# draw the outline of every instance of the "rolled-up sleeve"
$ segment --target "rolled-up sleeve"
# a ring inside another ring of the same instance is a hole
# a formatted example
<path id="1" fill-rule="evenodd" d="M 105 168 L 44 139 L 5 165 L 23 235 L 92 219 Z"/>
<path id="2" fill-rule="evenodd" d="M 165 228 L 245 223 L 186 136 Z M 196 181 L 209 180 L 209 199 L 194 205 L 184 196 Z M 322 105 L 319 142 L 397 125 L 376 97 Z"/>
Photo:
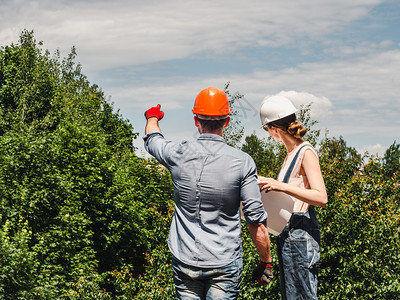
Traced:
<path id="1" fill-rule="evenodd" d="M 248 224 L 259 224 L 264 223 L 267 219 L 267 213 L 264 209 L 261 199 L 261 196 L 257 180 L 257 173 L 255 164 L 251 157 L 248 157 L 243 166 L 243 179 L 241 189 L 241 199 L 243 207 L 243 212 L 245 219 Z"/>

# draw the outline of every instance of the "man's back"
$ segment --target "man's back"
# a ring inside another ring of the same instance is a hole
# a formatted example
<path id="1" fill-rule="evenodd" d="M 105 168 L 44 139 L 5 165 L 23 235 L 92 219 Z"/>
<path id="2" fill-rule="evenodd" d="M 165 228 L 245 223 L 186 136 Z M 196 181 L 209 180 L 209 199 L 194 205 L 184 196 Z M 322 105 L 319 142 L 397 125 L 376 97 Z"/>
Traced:
<path id="1" fill-rule="evenodd" d="M 176 209 L 171 225 L 169 240 L 169 247 L 174 256 L 181 261 L 188 264 L 203 267 L 217 267 L 226 265 L 241 256 L 241 226 L 239 214 L 239 206 L 241 199 L 247 212 L 248 221 L 257 223 L 266 216 L 260 201 L 256 170 L 253 160 L 243 152 L 227 145 L 222 137 L 214 134 L 202 134 L 197 141 L 170 142 L 165 140 L 161 133 L 150 133 L 145 139 L 145 148 L 170 170 L 175 190 L 174 200 Z"/>

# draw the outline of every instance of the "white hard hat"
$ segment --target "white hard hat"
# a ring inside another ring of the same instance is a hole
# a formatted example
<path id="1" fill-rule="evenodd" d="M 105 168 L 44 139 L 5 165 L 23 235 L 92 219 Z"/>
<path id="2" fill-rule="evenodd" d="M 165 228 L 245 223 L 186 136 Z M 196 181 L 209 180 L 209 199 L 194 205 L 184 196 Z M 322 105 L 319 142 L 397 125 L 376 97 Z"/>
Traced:
<path id="1" fill-rule="evenodd" d="M 290 100 L 283 96 L 278 96 L 265 97 L 261 105 L 260 112 L 260 117 L 262 125 L 263 126 L 274 121 L 284 118 L 293 114 L 297 112 L 297 110 Z"/>

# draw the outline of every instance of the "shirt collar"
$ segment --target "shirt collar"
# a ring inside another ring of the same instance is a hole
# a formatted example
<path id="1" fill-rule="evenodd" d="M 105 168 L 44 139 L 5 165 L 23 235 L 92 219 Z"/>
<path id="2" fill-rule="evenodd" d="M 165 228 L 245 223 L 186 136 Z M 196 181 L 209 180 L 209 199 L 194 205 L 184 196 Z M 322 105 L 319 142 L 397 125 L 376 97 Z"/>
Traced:
<path id="1" fill-rule="evenodd" d="M 215 134 L 208 133 L 204 133 L 199 136 L 198 140 L 204 140 L 217 141 L 226 143 L 225 139 L 219 135 Z"/>

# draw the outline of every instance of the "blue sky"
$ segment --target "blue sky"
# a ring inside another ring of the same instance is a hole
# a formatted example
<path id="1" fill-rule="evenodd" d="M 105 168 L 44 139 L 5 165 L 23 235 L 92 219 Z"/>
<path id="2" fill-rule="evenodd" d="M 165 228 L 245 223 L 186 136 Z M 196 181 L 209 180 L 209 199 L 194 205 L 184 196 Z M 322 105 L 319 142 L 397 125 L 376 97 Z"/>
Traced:
<path id="1" fill-rule="evenodd" d="M 223 87 L 229 81 L 231 94 L 238 92 L 244 95 L 240 120 L 247 134 L 255 133 L 261 137 L 267 134 L 259 129 L 260 121 L 257 111 L 263 98 L 269 95 L 283 93 L 292 99 L 296 106 L 311 103 L 312 119 L 318 120 L 317 128 L 328 131 L 330 137 L 343 136 L 348 145 L 362 151 L 381 154 L 395 141 L 400 142 L 400 0 L 306 0 L 288 1 L 266 0 L 230 1 L 156 0 L 142 1 L 116 0 L 112 1 L 2 0 L 0 4 L 0 45 L 4 46 L 17 41 L 22 29 L 34 30 L 36 39 L 44 42 L 44 48 L 53 51 L 60 48 L 63 57 L 68 54 L 72 46 L 76 47 L 79 61 L 90 82 L 99 85 L 121 113 L 142 136 L 145 123 L 143 112 L 149 107 L 160 103 L 166 114 L 160 126 L 168 139 L 193 139 L 196 133 L 191 111 L 197 92 L 209 86 Z M 140 148 L 143 142 L 140 138 L 133 143 Z"/>

